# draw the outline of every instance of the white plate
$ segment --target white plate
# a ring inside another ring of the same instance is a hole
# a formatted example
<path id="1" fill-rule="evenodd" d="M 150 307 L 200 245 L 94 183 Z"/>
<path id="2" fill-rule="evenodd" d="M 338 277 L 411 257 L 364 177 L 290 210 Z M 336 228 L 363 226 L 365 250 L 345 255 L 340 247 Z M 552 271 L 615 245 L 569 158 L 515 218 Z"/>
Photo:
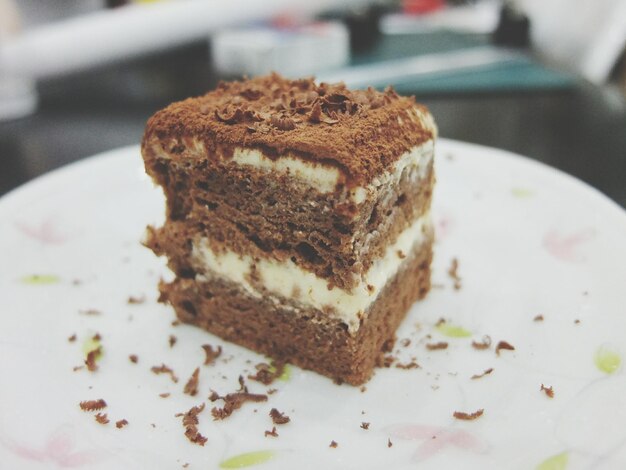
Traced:
<path id="1" fill-rule="evenodd" d="M 607 468 L 626 468 L 626 380 L 620 360 L 626 353 L 626 213 L 615 204 L 575 179 L 535 162 L 498 150 L 443 140 L 438 143 L 437 168 L 438 180 L 433 211 L 437 228 L 432 291 L 426 300 L 414 306 L 397 337 L 412 339 L 408 347 L 397 346 L 400 363 L 415 357 L 420 369 L 404 370 L 393 367 L 379 370 L 363 391 L 290 366 L 290 377 L 270 386 L 278 389 L 266 403 L 247 403 L 227 420 L 213 422 L 207 397 L 212 389 L 222 394 L 237 390 L 239 374 L 246 376 L 264 358 L 189 326 L 172 326 L 173 310 L 156 302 L 158 278 L 168 275 L 163 262 L 139 244 L 145 226 L 163 219 L 163 198 L 144 174 L 138 147 L 116 150 L 67 167 L 32 182 L 0 200 L 0 290 L 0 468 L 80 467 L 98 469 L 141 468 L 215 468 L 241 454 L 259 452 L 238 461 L 266 468 L 402 469 L 407 468 Z M 209 439 L 204 447 L 188 442 L 177 414 L 201 403 L 208 405 L 200 417 L 199 431 Z M 72 369 L 84 360 L 84 341 L 100 332 L 104 351 L 96 373 Z M 79 401 L 105 398 L 110 424 L 96 424 L 93 414 L 79 410 Z M 203 366 L 202 344 L 223 345 L 225 353 L 215 366 Z M 273 426 L 267 412 L 274 407 L 292 417 L 290 423 L 277 427 L 278 437 L 263 436 Z M 199 395 L 183 395 L 185 381 L 200 366 Z M 458 257 L 462 288 L 456 291 L 447 271 L 453 258 Z M 176 385 L 167 376 L 151 374 L 150 367 L 166 363 L 181 379 Z M 485 413 L 473 422 L 454 419 L 453 411 L 473 412 L 481 409 Z M 470 336 L 453 337 L 437 324 L 440 317 Z M 470 346 L 488 334 L 494 343 L 482 352 Z M 494 345 L 505 340 L 516 348 L 496 356 Z M 446 350 L 428 350 L 425 343 L 447 341 Z M 263 392 L 268 388 L 248 379 L 251 392 Z M 127 304 L 128 296 L 146 296 L 144 304 Z M 470 378 L 490 367 L 494 372 L 475 381 Z M 116 429 L 115 420 L 128 419 L 128 427 Z M 553 399 L 540 389 L 542 384 L 554 390 Z M 171 348 L 167 341 L 172 333 L 179 341 Z M 129 362 L 129 354 L 138 354 L 138 364 Z M 88 309 L 98 309 L 99 315 L 85 314 Z"/>

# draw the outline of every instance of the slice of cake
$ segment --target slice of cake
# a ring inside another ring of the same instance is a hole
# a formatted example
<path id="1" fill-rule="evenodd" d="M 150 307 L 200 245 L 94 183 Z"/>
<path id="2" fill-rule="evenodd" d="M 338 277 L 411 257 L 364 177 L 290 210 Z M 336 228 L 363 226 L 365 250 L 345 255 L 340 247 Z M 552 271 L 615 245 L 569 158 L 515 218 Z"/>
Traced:
<path id="1" fill-rule="evenodd" d="M 165 255 L 176 276 L 173 282 L 160 284 L 162 300 L 172 305 L 182 321 L 195 324 L 221 337 L 267 355 L 354 385 L 365 382 L 393 345 L 396 330 L 412 303 L 429 291 L 433 233 L 429 211 L 434 180 L 433 155 L 436 128 L 430 114 L 412 98 L 400 97 L 392 90 L 351 91 L 341 84 L 317 84 L 311 79 L 290 81 L 275 74 L 240 82 L 220 83 L 217 89 L 201 97 L 175 103 L 156 113 L 148 122 L 142 146 L 146 170 L 163 189 L 167 200 L 166 221 L 161 228 L 149 228 L 146 244 L 158 255 Z"/>

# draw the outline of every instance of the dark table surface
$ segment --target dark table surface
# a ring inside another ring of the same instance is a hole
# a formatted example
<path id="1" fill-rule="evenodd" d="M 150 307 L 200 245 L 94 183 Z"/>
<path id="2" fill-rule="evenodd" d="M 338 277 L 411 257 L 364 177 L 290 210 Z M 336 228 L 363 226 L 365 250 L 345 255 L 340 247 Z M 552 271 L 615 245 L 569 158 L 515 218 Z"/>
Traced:
<path id="1" fill-rule="evenodd" d="M 216 79 L 208 64 L 205 47 L 186 48 L 184 55 L 176 51 L 132 62 L 43 82 L 39 85 L 41 104 L 36 114 L 22 119 L 0 123 L 0 195 L 46 172 L 82 158 L 110 149 L 140 142 L 146 120 L 155 111 L 169 102 L 187 96 L 200 94 L 215 85 Z M 418 100 L 429 106 L 438 124 L 441 136 L 509 150 L 541 161 L 577 177 L 595 187 L 622 206 L 626 208 L 626 104 L 624 98 L 615 92 L 580 81 L 575 87 L 562 90 L 440 95 L 417 96 Z"/>

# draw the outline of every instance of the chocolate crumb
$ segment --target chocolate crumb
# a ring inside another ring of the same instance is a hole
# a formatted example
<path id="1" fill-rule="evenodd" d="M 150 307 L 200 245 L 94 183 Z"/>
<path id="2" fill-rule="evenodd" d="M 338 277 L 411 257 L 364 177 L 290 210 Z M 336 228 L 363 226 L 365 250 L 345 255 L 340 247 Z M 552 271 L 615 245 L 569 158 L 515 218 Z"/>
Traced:
<path id="1" fill-rule="evenodd" d="M 468 413 L 464 412 L 454 411 L 453 416 L 455 418 L 461 420 L 474 420 L 478 418 L 483 415 L 484 411 L 484 409 L 480 409 L 472 413 Z"/>
<path id="2" fill-rule="evenodd" d="M 336 441 L 332 440 L 329 446 L 331 448 L 336 448 L 338 447 L 338 443 Z"/>
<path id="3" fill-rule="evenodd" d="M 426 344 L 426 348 L 429 350 L 438 350 L 447 349 L 449 343 L 445 342 L 438 342 L 436 343 L 430 343 Z"/>
<path id="4" fill-rule="evenodd" d="M 187 468 L 189 467 L 189 463 L 184 463 L 186 464 L 182 465 L 182 468 Z"/>
<path id="5" fill-rule="evenodd" d="M 96 359 L 101 355 L 102 349 L 100 346 L 95 349 L 88 352 L 86 358 L 84 362 L 89 372 L 94 372 L 98 370 L 98 367 L 96 363 Z"/>
<path id="6" fill-rule="evenodd" d="M 104 399 L 99 399 L 95 400 L 91 400 L 83 401 L 79 403 L 81 410 L 86 411 L 98 411 L 104 409 L 107 405 Z"/>
<path id="7" fill-rule="evenodd" d="M 281 376 L 284 370 L 285 364 L 283 363 L 274 363 L 274 361 L 271 365 L 264 363 L 260 363 L 255 366 L 256 371 L 257 370 L 256 374 L 252 375 L 248 375 L 248 379 L 260 382 L 265 385 L 269 385 L 274 382 L 277 378 Z"/>
<path id="8" fill-rule="evenodd" d="M 199 375 L 200 369 L 196 368 L 187 382 L 184 388 L 184 393 L 193 396 L 197 394 L 198 389 Z"/>
<path id="9" fill-rule="evenodd" d="M 454 281 L 453 285 L 455 290 L 459 290 L 461 287 L 461 279 L 458 274 L 458 269 L 459 263 L 457 258 L 456 257 L 452 259 L 450 268 L 448 270 L 448 274 L 452 279 Z"/>
<path id="10" fill-rule="evenodd" d="M 367 389 L 365 385 L 364 385 L 360 387 L 360 392 L 362 393 L 366 392 Z"/>
<path id="11" fill-rule="evenodd" d="M 170 335 L 168 341 L 170 348 L 171 348 L 175 345 L 177 341 L 177 337 L 174 335 Z"/>
<path id="12" fill-rule="evenodd" d="M 109 420 L 106 413 L 97 413 L 95 416 L 95 420 L 99 423 L 104 425 L 109 423 Z"/>
<path id="13" fill-rule="evenodd" d="M 271 436 L 272 437 L 277 437 L 279 436 L 276 430 L 276 427 L 274 426 L 271 431 L 267 431 L 267 429 L 264 433 L 265 437 Z"/>
<path id="14" fill-rule="evenodd" d="M 390 448 L 394 445 L 393 444 L 391 440 L 390 439 L 389 437 L 388 440 L 387 447 Z"/>
<path id="15" fill-rule="evenodd" d="M 273 423 L 278 425 L 285 424 L 289 422 L 290 422 L 290 418 L 283 413 L 284 412 L 279 412 L 276 408 L 272 408 L 269 413 L 269 415 L 272 419 Z"/>
<path id="16" fill-rule="evenodd" d="M 533 321 L 538 322 L 543 321 L 544 319 L 543 315 L 539 314 L 540 315 L 536 315 L 533 319 Z"/>
<path id="17" fill-rule="evenodd" d="M 383 367 L 388 368 L 392 366 L 396 359 L 394 356 L 390 355 L 385 355 L 383 358 L 382 365 Z"/>
<path id="18" fill-rule="evenodd" d="M 373 285 L 369 284 L 367 284 L 367 289 L 370 294 L 374 292 L 375 291 L 375 287 Z"/>
<path id="19" fill-rule="evenodd" d="M 412 361 L 408 363 L 398 363 L 394 366 L 399 369 L 403 369 L 407 370 L 419 368 L 420 367 L 418 363 L 413 360 L 414 361 Z"/>
<path id="20" fill-rule="evenodd" d="M 82 365 L 80 366 L 74 366 L 72 370 L 75 372 L 83 369 L 85 367 Z"/>
<path id="21" fill-rule="evenodd" d="M 98 342 L 102 340 L 102 335 L 101 337 L 100 333 L 95 333 L 92 339 L 94 342 Z"/>
<path id="22" fill-rule="evenodd" d="M 155 374 L 159 375 L 160 374 L 168 374 L 173 382 L 176 383 L 178 382 L 178 378 L 175 374 L 173 370 L 164 364 L 159 365 L 161 366 L 152 366 L 151 371 Z"/>
<path id="23" fill-rule="evenodd" d="M 473 380 L 479 379 L 487 375 L 491 374 L 494 370 L 494 368 L 487 368 L 483 373 L 479 374 L 472 375 L 471 378 Z"/>
<path id="24" fill-rule="evenodd" d="M 480 350 L 484 350 L 489 348 L 492 342 L 491 337 L 487 335 L 484 335 L 481 342 L 474 341 L 473 340 L 471 344 L 474 349 Z"/>
<path id="25" fill-rule="evenodd" d="M 73 334 L 68 338 L 68 342 L 72 342 L 76 341 L 77 337 L 77 336 L 75 333 Z"/>
<path id="26" fill-rule="evenodd" d="M 277 389 L 273 388 L 271 388 L 266 391 L 267 396 L 268 395 L 271 395 L 277 392 Z"/>
<path id="27" fill-rule="evenodd" d="M 407 338 L 405 338 L 400 341 L 401 346 L 406 348 L 407 347 L 411 344 L 411 339 Z"/>
<path id="28" fill-rule="evenodd" d="M 102 312 L 100 310 L 94 309 L 86 309 L 82 310 L 79 310 L 79 314 L 88 315 L 100 315 Z"/>
<path id="29" fill-rule="evenodd" d="M 435 327 L 438 327 L 448 322 L 447 321 L 447 320 L 443 318 L 439 318 L 437 322 L 435 323 Z"/>
<path id="30" fill-rule="evenodd" d="M 153 429 L 157 427 L 156 426 L 154 423 L 150 423 L 150 424 Z"/>
<path id="31" fill-rule="evenodd" d="M 164 398 L 166 398 L 170 396 L 170 393 L 168 392 L 164 392 L 166 393 L 161 393 L 160 392 L 159 397 Z"/>
<path id="32" fill-rule="evenodd" d="M 238 390 L 240 392 L 248 392 L 248 388 L 245 384 L 245 381 L 242 375 L 239 375 L 238 380 L 240 387 Z"/>
<path id="33" fill-rule="evenodd" d="M 185 413 L 179 413 L 174 416 L 178 417 L 182 417 L 182 423 L 185 428 L 185 435 L 190 442 L 203 446 L 207 442 L 207 438 L 200 434 L 197 427 L 199 423 L 198 416 L 205 408 L 205 404 L 203 402 L 201 405 L 192 407 Z"/>
<path id="34" fill-rule="evenodd" d="M 180 325 L 181 324 L 180 320 L 176 319 L 171 322 L 171 326 L 175 327 Z"/>
<path id="35" fill-rule="evenodd" d="M 553 398 L 554 396 L 554 391 L 552 386 L 547 387 L 542 384 L 541 385 L 540 391 L 543 391 L 549 398 Z"/>
<path id="36" fill-rule="evenodd" d="M 360 426 L 362 429 L 367 430 L 369 429 L 370 423 L 368 422 L 362 422 Z"/>
<path id="37" fill-rule="evenodd" d="M 406 255 L 402 252 L 404 251 L 398 250 L 397 253 L 398 258 L 402 259 L 406 258 Z"/>
<path id="38" fill-rule="evenodd" d="M 132 354 L 128 356 L 130 357 L 129 358 L 130 362 L 134 363 L 134 364 L 138 363 L 138 356 L 136 354 Z"/>
<path id="39" fill-rule="evenodd" d="M 581 323 L 580 319 L 576 319 L 574 322 L 574 324 L 579 324 Z"/>
<path id="40" fill-rule="evenodd" d="M 255 394 L 244 392 L 239 392 L 227 394 L 225 397 L 221 397 L 214 392 L 213 391 L 209 399 L 213 401 L 221 398 L 224 402 L 224 406 L 221 408 L 215 407 L 210 410 L 215 420 L 222 420 L 228 417 L 236 410 L 240 408 L 246 402 L 263 402 L 267 401 L 267 395 L 261 394 Z"/>
<path id="41" fill-rule="evenodd" d="M 145 302 L 145 296 L 141 295 L 143 296 L 136 297 L 138 296 L 129 296 L 127 300 L 127 303 L 131 305 L 141 304 Z"/>
<path id="42" fill-rule="evenodd" d="M 208 365 L 212 364 L 215 360 L 221 356 L 222 352 L 222 347 L 218 346 L 214 349 L 212 345 L 206 344 L 201 346 L 205 353 L 205 358 L 204 365 Z"/>
<path id="43" fill-rule="evenodd" d="M 515 350 L 514 346 L 505 341 L 499 341 L 497 345 L 495 350 L 497 355 L 499 356 L 500 354 L 500 350 Z"/>
<path id="44" fill-rule="evenodd" d="M 121 420 L 116 421 L 116 424 L 115 422 L 117 428 L 120 429 L 127 425 L 128 423 L 129 422 L 125 419 L 121 419 Z"/>

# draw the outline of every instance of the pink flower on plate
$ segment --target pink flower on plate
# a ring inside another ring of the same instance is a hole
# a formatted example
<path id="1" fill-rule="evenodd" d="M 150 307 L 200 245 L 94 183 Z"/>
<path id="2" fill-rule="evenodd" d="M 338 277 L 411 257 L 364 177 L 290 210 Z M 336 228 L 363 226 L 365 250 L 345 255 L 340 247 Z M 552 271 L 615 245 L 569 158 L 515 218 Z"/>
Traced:
<path id="1" fill-rule="evenodd" d="M 0 437 L 0 443 L 6 448 L 14 454 L 26 460 L 45 462 L 51 462 L 62 468 L 67 468 L 78 467 L 98 462 L 104 460 L 106 454 L 97 450 L 74 451 L 74 442 L 68 431 L 68 427 L 64 426 L 54 431 L 47 439 L 44 445 L 38 448 L 31 445 L 21 444 L 7 438 Z"/>
<path id="2" fill-rule="evenodd" d="M 58 231 L 57 227 L 55 225 L 54 221 L 49 219 L 37 224 L 31 224 L 19 221 L 15 222 L 16 228 L 29 237 L 39 241 L 44 244 L 63 244 L 68 240 L 68 236 Z"/>
<path id="3" fill-rule="evenodd" d="M 398 439 L 423 441 L 418 447 L 413 457 L 414 461 L 420 461 L 425 460 L 450 446 L 458 448 L 475 453 L 484 453 L 487 449 L 487 445 L 480 439 L 465 430 L 435 426 L 414 424 L 395 424 L 385 429 L 391 436 Z"/>
<path id="4" fill-rule="evenodd" d="M 579 252 L 579 246 L 583 243 L 593 239 L 595 235 L 595 231 L 591 228 L 585 228 L 573 233 L 565 235 L 553 229 L 544 235 L 543 242 L 544 248 L 554 257 L 563 261 L 574 262 L 579 262 L 584 261 L 585 257 Z"/>
<path id="5" fill-rule="evenodd" d="M 436 240 L 440 241 L 448 237 L 450 232 L 454 225 L 454 220 L 452 216 L 446 212 L 442 212 L 435 222 L 435 236 Z"/>

